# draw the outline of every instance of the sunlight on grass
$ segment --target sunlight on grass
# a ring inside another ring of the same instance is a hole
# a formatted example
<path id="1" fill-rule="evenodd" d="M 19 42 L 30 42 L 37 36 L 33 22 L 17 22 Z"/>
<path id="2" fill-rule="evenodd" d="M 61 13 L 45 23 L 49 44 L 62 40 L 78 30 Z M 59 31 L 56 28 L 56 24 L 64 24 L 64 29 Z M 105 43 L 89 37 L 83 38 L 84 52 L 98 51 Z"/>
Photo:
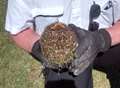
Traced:
<path id="1" fill-rule="evenodd" d="M 95 88 L 110 88 L 109 83 L 109 82 L 106 78 L 106 74 L 95 70 L 93 70 L 93 77 L 94 81 L 93 79 L 94 87 Z"/>
<path id="2" fill-rule="evenodd" d="M 4 35 L 0 33 L 0 40 L 5 40 L 1 42 L 0 55 L 0 86 L 1 86 L 0 88 L 42 88 L 43 84 L 43 80 L 44 81 L 40 75 L 39 77 L 41 70 L 41 64 L 39 63 L 31 57 L 31 56 L 15 46 L 10 42 L 6 36 L 7 35 Z"/>

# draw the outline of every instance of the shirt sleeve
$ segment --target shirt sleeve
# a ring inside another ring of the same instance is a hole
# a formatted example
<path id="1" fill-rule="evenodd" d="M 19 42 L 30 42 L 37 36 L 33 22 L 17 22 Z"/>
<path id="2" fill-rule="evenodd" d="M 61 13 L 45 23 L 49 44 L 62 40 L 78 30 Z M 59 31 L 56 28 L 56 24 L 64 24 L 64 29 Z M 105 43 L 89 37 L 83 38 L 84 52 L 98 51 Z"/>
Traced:
<path id="1" fill-rule="evenodd" d="M 8 4 L 6 17 L 5 30 L 11 33 L 12 34 L 16 34 L 24 30 L 26 26 L 27 27 L 32 25 L 33 24 L 29 21 L 32 20 L 32 16 L 30 11 L 30 7 L 29 9 L 26 4 L 21 0 L 8 0 Z"/>

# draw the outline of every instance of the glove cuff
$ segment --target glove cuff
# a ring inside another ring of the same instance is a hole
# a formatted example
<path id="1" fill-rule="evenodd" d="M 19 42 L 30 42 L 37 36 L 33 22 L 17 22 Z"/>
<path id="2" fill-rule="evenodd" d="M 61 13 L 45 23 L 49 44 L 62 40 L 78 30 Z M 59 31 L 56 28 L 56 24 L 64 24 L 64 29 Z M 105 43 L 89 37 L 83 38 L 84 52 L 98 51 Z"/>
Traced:
<path id="1" fill-rule="evenodd" d="M 110 34 L 105 30 L 107 29 L 100 29 L 98 32 L 101 38 L 99 39 L 103 40 L 100 42 L 102 42 L 102 46 L 100 50 L 102 52 L 106 51 L 110 48 L 111 44 L 111 38 Z"/>
<path id="2" fill-rule="evenodd" d="M 41 62 L 42 63 L 43 63 L 43 59 L 42 61 L 41 58 L 39 57 L 41 57 L 40 53 L 41 51 L 41 47 L 38 39 L 34 44 L 32 48 L 32 50 L 30 54 L 37 60 Z"/>

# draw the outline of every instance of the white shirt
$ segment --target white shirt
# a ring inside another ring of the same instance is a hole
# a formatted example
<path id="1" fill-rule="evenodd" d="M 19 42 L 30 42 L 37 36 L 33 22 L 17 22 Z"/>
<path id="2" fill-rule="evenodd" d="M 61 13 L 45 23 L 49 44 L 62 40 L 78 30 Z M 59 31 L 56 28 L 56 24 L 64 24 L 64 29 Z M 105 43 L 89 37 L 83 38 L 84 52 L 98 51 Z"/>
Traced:
<path id="1" fill-rule="evenodd" d="M 35 21 L 36 27 L 36 32 L 40 34 L 43 32 L 45 27 L 49 24 L 53 22 L 58 21 L 68 24 L 72 23 L 78 26 L 87 30 L 88 29 L 89 21 L 89 12 L 90 8 L 93 3 L 93 1 L 95 1 L 96 4 L 100 5 L 101 9 L 101 11 L 100 16 L 96 19 L 94 20 L 97 21 L 100 25 L 99 29 L 100 28 L 105 28 L 110 27 L 113 21 L 113 17 L 115 22 L 120 19 L 120 0 L 111 0 L 112 1 L 113 7 L 109 7 L 109 0 L 8 0 L 8 7 L 7 11 L 6 20 L 5 29 L 12 34 L 16 34 L 20 32 L 29 26 L 32 26 L 32 22 L 30 21 Z M 108 6 L 109 8 L 106 10 L 104 9 Z"/>

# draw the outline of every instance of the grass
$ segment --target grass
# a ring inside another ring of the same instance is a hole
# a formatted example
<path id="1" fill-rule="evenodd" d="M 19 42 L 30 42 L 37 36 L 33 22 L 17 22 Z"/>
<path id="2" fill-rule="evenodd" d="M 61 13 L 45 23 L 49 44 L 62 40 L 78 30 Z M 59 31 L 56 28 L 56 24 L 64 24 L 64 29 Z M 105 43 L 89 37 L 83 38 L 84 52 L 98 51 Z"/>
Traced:
<path id="1" fill-rule="evenodd" d="M 40 69 L 41 65 L 30 56 L 26 53 L 12 44 L 10 40 L 9 42 L 9 38 L 5 35 L 7 34 L 3 34 L 1 35 L 0 36 L 0 40 L 2 40 L 0 51 L 0 88 L 42 88 L 43 84 L 43 80 L 41 75 L 40 77 L 39 75 L 41 71 Z"/>
<path id="2" fill-rule="evenodd" d="M 2 32 L 4 27 L 3 28 L 4 24 L 3 25 L 4 21 L 5 15 L 4 17 L 5 11 L 5 0 L 0 0 L 0 32 Z"/>
<path id="3" fill-rule="evenodd" d="M 39 63 L 35 60 L 28 54 L 21 49 L 16 47 L 9 38 L 6 32 L 4 32 L 4 26 L 5 8 L 5 0 L 1 0 L 0 3 L 0 88 L 44 88 L 44 79 L 42 75 L 40 75 L 41 69 L 41 64 Z M 109 88 L 109 84 L 107 79 L 106 81 L 106 76 L 105 74 L 95 70 L 93 71 L 94 87 L 95 88 Z"/>

